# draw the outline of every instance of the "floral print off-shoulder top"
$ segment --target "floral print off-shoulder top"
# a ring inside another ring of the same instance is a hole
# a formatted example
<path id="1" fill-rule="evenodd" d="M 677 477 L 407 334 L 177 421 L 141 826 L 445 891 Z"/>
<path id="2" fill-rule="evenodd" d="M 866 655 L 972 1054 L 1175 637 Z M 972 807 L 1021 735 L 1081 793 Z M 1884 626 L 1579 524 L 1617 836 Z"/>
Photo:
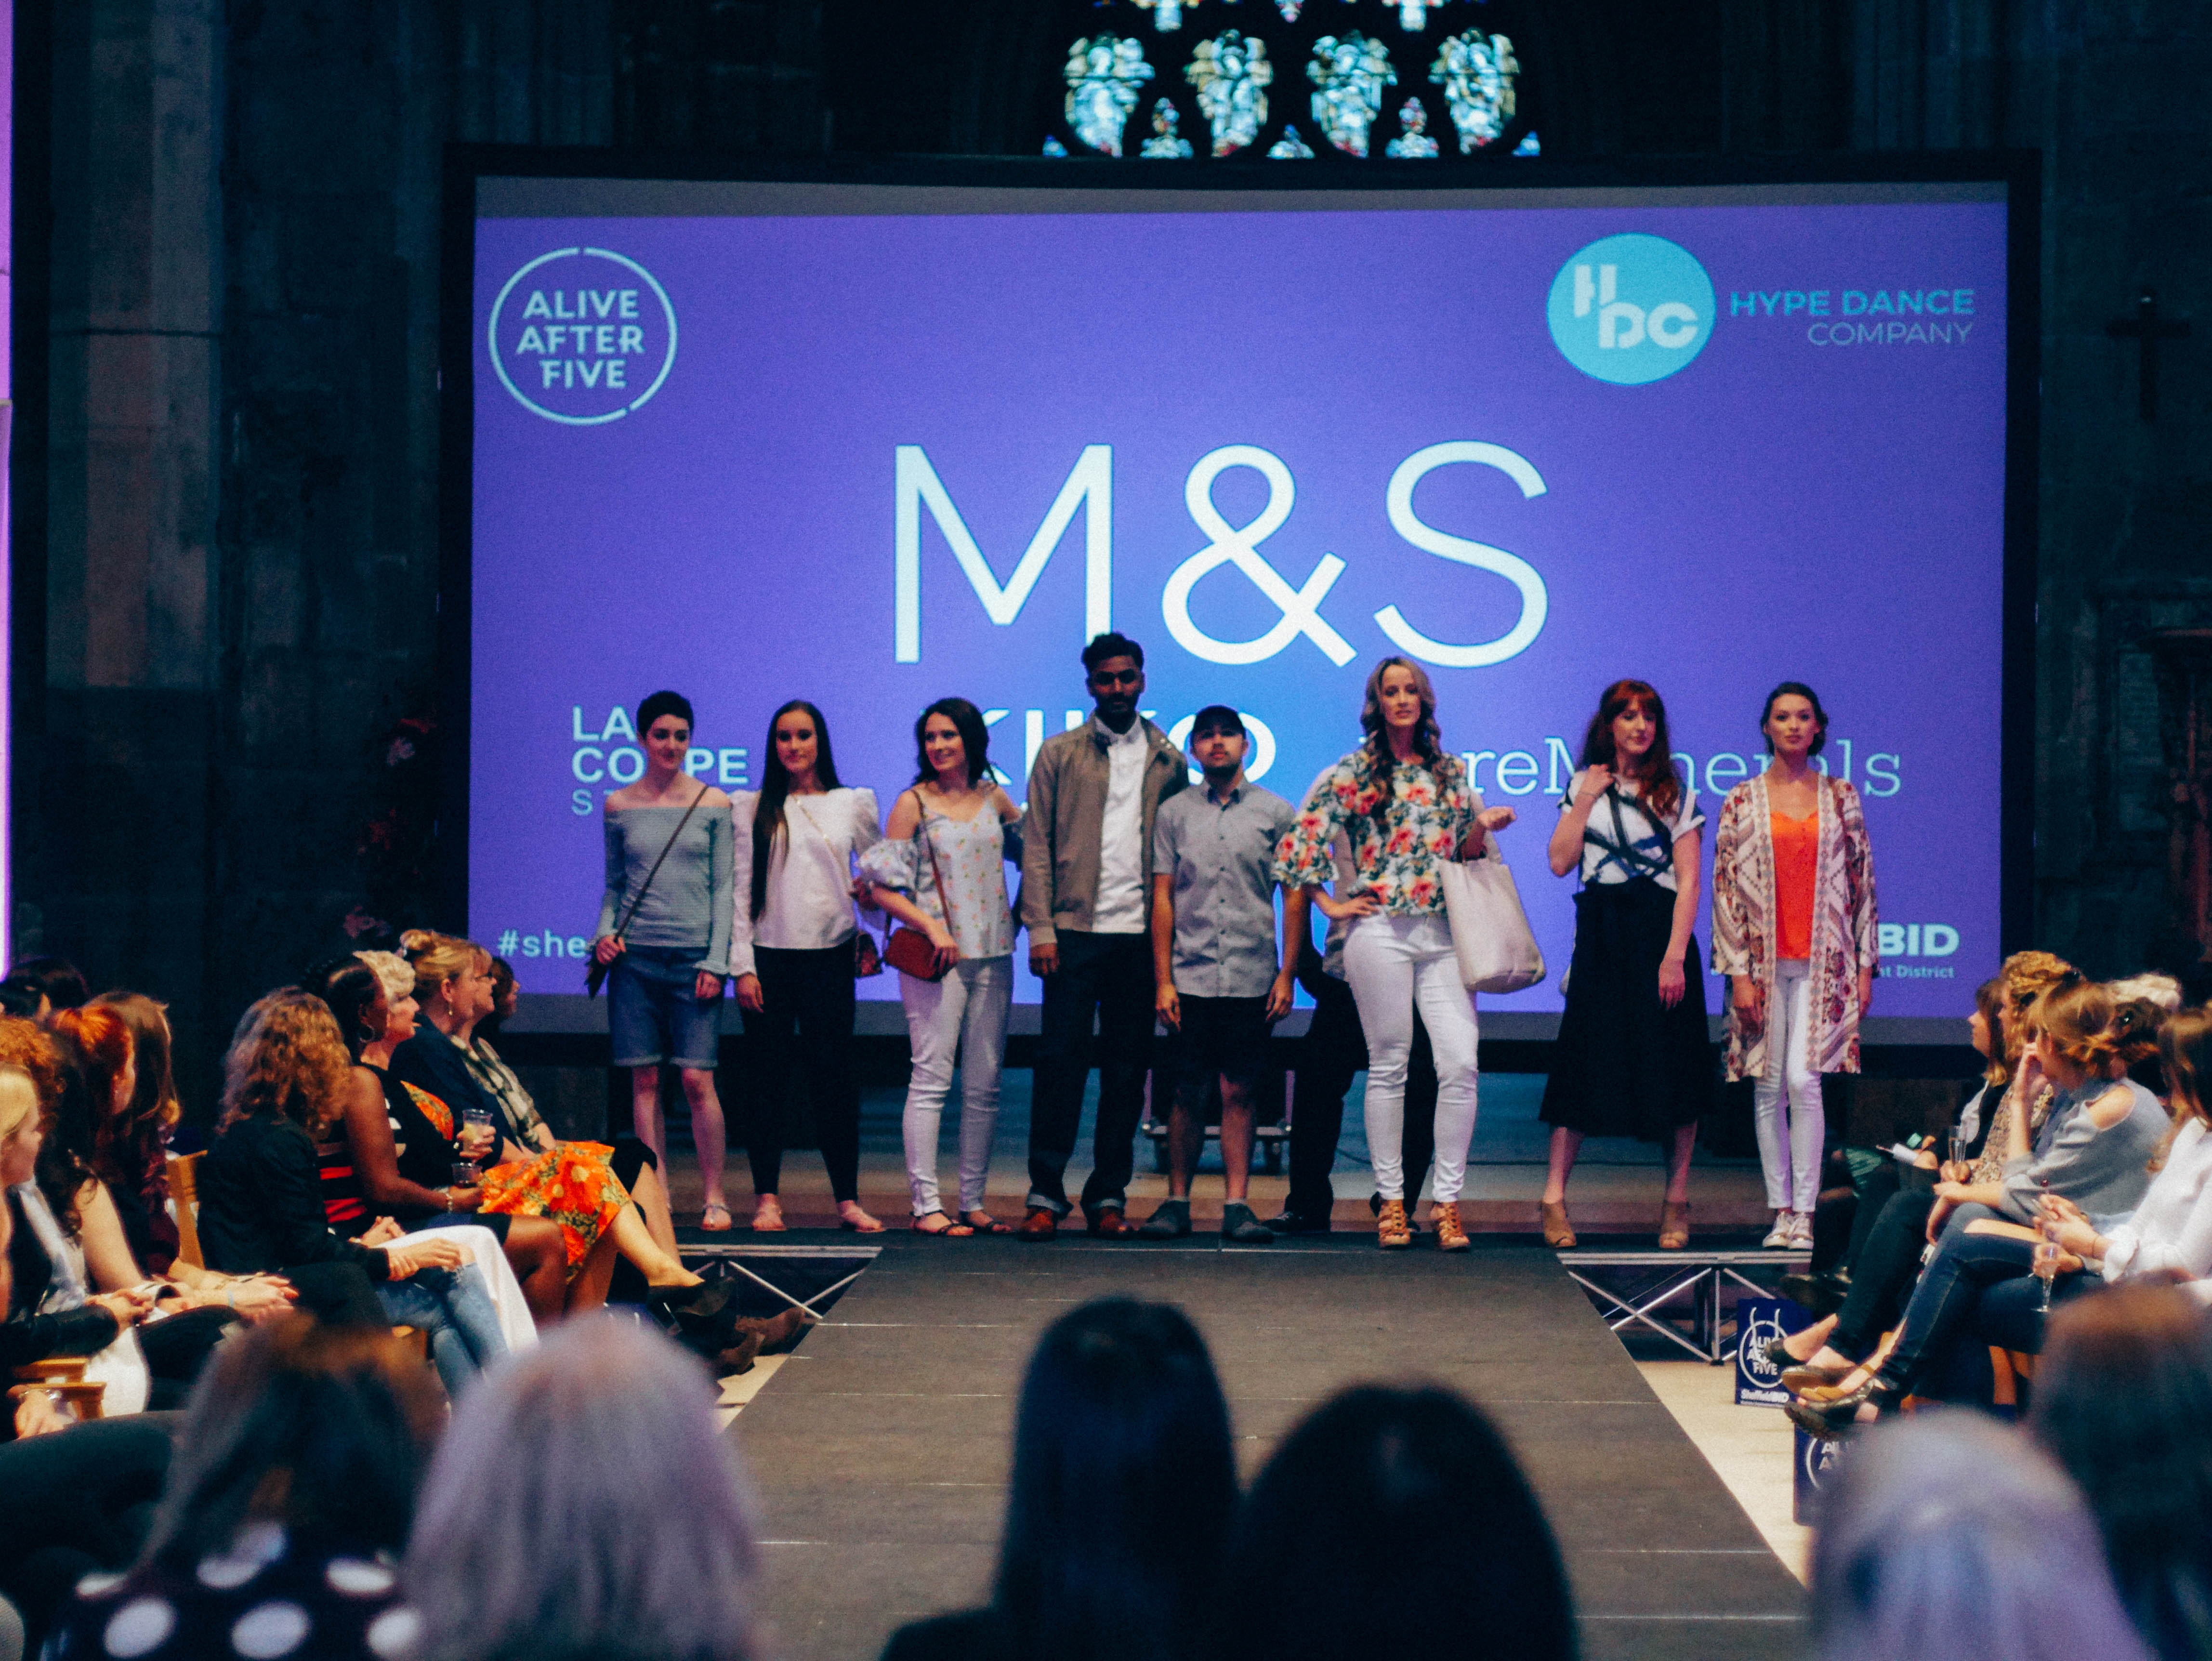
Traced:
<path id="1" fill-rule="evenodd" d="M 1462 762 L 1448 751 L 1433 762 L 1377 763 L 1364 745 L 1346 756 L 1316 781 L 1291 828 L 1279 843 L 1273 876 L 1287 888 L 1323 885 L 1336 876 L 1330 845 L 1340 830 L 1347 835 L 1358 877 L 1354 891 L 1371 893 L 1382 902 L 1384 916 L 1419 916 L 1443 911 L 1440 866 L 1453 857 L 1473 828 L 1475 804 Z"/>

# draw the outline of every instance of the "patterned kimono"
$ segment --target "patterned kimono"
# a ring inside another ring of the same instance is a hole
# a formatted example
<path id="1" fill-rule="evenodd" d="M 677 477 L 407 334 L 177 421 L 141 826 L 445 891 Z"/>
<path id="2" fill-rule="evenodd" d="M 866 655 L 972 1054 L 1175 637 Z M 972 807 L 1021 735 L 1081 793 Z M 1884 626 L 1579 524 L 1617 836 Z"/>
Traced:
<path id="1" fill-rule="evenodd" d="M 1818 1074 L 1856 1073 L 1861 1068 L 1857 977 L 1878 964 L 1877 910 L 1871 854 L 1858 794 L 1849 782 L 1824 776 L 1817 793 L 1819 830 L 1810 962 L 1808 1059 Z M 1753 977 L 1765 990 L 1764 1009 L 1776 1011 L 1774 866 L 1769 795 L 1764 773 L 1731 789 L 1721 810 L 1715 848 L 1711 965 L 1715 974 Z M 1730 1000 L 1725 1074 L 1730 1080 L 1763 1079 L 1768 1068 L 1768 1030 L 1765 1020 L 1737 1011 Z"/>

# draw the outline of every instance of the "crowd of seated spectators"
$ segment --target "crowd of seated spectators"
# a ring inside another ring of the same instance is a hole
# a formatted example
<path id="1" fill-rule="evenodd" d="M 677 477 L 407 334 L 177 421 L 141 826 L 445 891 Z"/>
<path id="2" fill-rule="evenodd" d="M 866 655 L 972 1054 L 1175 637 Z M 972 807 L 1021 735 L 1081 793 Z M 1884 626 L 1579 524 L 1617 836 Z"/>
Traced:
<path id="1" fill-rule="evenodd" d="M 88 998 L 55 968 L 1 983 L 0 1137 L 0 1361 L 16 1384 L 0 1443 L 0 1659 L 303 1655 L 398 1661 L 758 1661 L 774 1648 L 759 1612 L 757 1503 L 715 1404 L 715 1375 L 762 1347 L 678 1260 L 650 1156 L 553 1139 L 475 1027 L 496 1007 L 489 967 L 466 942 L 419 935 L 401 955 L 354 953 L 256 1001 L 228 1050 L 217 1134 L 198 1167 L 195 1263 L 169 1190 L 164 1139 L 179 1116 L 161 1007 L 129 993 Z M 1969 1108 L 1966 1152 L 1929 1187 L 1898 1185 L 1859 1234 L 1847 1299 L 1881 1293 L 1891 1337 L 1827 1362 L 1840 1318 L 1800 1341 L 1801 1422 L 1853 1437 L 1824 1496 L 1812 1566 L 1812 1646 L 1823 1657 L 2160 1659 L 2212 1655 L 2212 1018 L 2157 984 L 2106 985 L 2018 958 L 1983 994 L 1990 1075 Z M 1357 1386 L 1318 1406 L 1241 1486 L 1230 1411 L 1202 1335 L 1172 1306 L 1106 1298 L 1065 1314 L 1042 1335 L 1021 1388 L 999 1565 L 982 1603 L 900 1628 L 884 1661 L 1008 1661 L 1047 1652 L 1093 1661 L 1207 1661 L 1234 1651 L 1322 1661 L 1371 1644 L 1379 1609 L 1396 1630 L 1470 1632 L 1516 1661 L 1566 1661 L 1579 1652 L 1573 1591 L 1540 1500 L 1501 1432 L 1477 1406 L 1438 1386 Z M 2019 1422 L 1971 1410 L 1987 1393 L 1957 1362 L 1993 1345 L 2038 1357 Z M 641 1320 L 602 1316 L 618 1263 L 635 1273 Z M 1927 1261 L 1884 1267 L 1908 1226 Z"/>

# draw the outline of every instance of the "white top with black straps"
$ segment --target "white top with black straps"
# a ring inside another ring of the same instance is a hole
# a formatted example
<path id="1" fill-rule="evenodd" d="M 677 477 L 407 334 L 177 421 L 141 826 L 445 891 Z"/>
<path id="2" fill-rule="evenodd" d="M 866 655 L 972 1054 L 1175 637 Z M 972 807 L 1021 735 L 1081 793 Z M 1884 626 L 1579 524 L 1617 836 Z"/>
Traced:
<path id="1" fill-rule="evenodd" d="M 1705 820 L 1694 790 L 1684 789 L 1672 815 L 1662 818 L 1643 804 L 1639 780 L 1620 780 L 1592 806 L 1583 833 L 1580 877 L 1584 886 L 1619 885 L 1647 876 L 1671 892 L 1677 889 L 1673 857 L 1674 843 L 1704 826 Z M 1562 816 L 1571 811 L 1585 774 L 1577 772 L 1561 804 Z"/>

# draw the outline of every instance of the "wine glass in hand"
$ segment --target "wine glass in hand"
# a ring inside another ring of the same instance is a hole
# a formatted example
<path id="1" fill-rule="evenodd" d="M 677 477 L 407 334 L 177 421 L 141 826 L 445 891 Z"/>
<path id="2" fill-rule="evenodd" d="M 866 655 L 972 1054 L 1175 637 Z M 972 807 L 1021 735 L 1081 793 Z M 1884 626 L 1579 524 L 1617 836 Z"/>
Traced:
<path id="1" fill-rule="evenodd" d="M 2039 1312 L 2046 1316 L 2050 1313 L 2052 1285 L 2059 1269 L 2062 1250 L 2057 1238 L 2056 1225 L 2045 1224 L 2042 1231 L 2043 1237 L 2035 1244 L 2032 1265 L 2033 1272 L 2041 1283 L 2039 1307 Z"/>

